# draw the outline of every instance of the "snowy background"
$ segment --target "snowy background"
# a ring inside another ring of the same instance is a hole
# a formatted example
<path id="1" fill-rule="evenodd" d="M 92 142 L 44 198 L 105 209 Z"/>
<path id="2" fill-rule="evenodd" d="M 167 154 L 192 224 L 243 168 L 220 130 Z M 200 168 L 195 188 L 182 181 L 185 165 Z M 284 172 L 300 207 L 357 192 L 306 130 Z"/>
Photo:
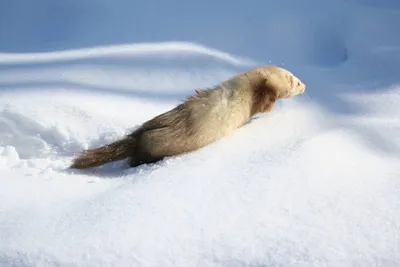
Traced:
<path id="1" fill-rule="evenodd" d="M 400 29 L 400 0 L 373 0 L 191 1 L 77 0 L 65 1 L 43 0 L 29 1 L 16 0 L 0 2 L 0 267 L 67 266 L 249 266 L 253 267 L 288 266 L 400 266 Z M 195 89 L 212 85 L 241 71 L 264 64 L 274 64 L 289 69 L 307 84 L 307 95 L 280 101 L 273 112 L 259 116 L 230 136 L 197 152 L 134 169 L 122 169 L 120 162 L 89 171 L 71 171 L 66 168 L 81 149 L 104 144 L 122 136 L 146 120 L 174 106 Z"/>

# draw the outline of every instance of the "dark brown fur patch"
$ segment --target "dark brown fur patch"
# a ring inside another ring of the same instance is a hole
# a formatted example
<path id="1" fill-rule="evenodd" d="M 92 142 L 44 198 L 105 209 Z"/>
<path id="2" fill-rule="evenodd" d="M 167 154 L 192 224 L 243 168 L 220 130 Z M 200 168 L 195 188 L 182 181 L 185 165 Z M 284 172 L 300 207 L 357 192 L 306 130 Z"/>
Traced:
<path id="1" fill-rule="evenodd" d="M 252 116 L 258 113 L 268 112 L 268 111 L 272 110 L 273 107 L 278 98 L 278 93 L 277 89 L 273 87 L 268 85 L 268 83 L 266 79 L 262 79 L 253 85 L 254 92 L 253 93 L 253 104 L 251 108 L 251 116 Z"/>

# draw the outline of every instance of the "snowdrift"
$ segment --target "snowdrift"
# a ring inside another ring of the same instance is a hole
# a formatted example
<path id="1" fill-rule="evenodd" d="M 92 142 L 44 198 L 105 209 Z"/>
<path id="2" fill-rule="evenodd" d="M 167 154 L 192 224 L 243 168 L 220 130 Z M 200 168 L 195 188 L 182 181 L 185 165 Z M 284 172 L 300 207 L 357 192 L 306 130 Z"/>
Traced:
<path id="1" fill-rule="evenodd" d="M 85 1 L 60 4 L 57 8 L 48 1 L 38 1 L 35 5 L 1 4 L 0 50 L 0 266 L 353 266 L 396 266 L 400 264 L 400 164 L 398 155 L 400 151 L 400 80 L 400 35 L 397 28 L 400 23 L 400 5 L 395 1 L 321 1 L 307 0 L 300 4 L 295 1 L 265 4 L 255 10 L 253 5 L 216 3 L 214 8 L 199 1 L 186 6 L 179 1 L 170 4 L 156 3 L 167 9 L 155 24 L 147 24 L 155 1 L 138 4 L 102 1 L 89 5 Z M 156 164 L 126 170 L 120 162 L 88 171 L 73 171 L 66 169 L 74 155 L 84 148 L 102 145 L 124 135 L 144 121 L 174 106 L 196 88 L 207 87 L 253 66 L 273 63 L 290 69 L 307 84 L 307 95 L 279 102 L 273 112 L 259 116 L 230 136 L 194 153 L 170 158 Z M 166 31 L 159 27 L 171 13 L 186 14 L 185 24 L 174 16 L 165 26 Z M 57 11 L 43 18 L 38 11 L 52 8 Z M 164 40 L 185 39 L 189 42 L 159 42 L 152 37 Z M 29 14 L 18 20 L 12 15 L 19 14 Z M 58 15 L 65 19 L 55 24 Z M 104 19 L 102 27 L 95 23 Z"/>

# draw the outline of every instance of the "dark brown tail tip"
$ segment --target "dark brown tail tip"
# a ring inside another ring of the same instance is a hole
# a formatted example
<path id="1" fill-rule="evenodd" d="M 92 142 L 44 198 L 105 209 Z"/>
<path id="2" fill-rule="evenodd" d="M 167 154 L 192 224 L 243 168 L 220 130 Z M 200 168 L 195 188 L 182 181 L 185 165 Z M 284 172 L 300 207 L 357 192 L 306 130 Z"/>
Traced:
<path id="1" fill-rule="evenodd" d="M 102 164 L 103 164 L 103 162 L 93 151 L 89 150 L 83 150 L 77 158 L 75 158 L 69 168 L 72 169 L 85 169 L 98 166 Z"/>

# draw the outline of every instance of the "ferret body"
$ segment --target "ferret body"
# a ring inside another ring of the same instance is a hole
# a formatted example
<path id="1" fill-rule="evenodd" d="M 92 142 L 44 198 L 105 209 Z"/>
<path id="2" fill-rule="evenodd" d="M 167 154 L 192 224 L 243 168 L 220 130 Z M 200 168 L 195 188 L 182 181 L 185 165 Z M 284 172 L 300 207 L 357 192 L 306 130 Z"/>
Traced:
<path id="1" fill-rule="evenodd" d="M 130 167 L 134 167 L 143 164 L 156 162 L 164 158 L 194 151 L 210 144 L 228 135 L 248 121 L 254 114 L 272 111 L 276 100 L 283 98 L 288 98 L 304 93 L 306 86 L 302 81 L 287 70 L 273 66 L 265 66 L 255 68 L 243 73 L 236 75 L 212 88 L 196 90 L 196 94 L 188 97 L 183 102 L 172 109 L 155 117 L 144 123 L 132 133 L 117 141 L 99 148 L 84 150 L 74 161 L 70 168 L 82 169 L 94 167 L 110 162 L 129 158 Z"/>

